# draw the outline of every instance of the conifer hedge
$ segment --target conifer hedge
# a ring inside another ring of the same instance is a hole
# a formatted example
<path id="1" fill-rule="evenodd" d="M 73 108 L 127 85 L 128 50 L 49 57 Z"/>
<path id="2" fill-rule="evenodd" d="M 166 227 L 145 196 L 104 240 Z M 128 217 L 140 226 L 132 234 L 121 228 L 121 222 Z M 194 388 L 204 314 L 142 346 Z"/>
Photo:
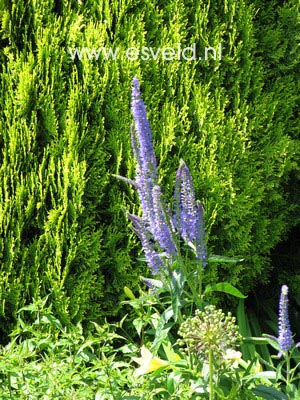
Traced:
<path id="1" fill-rule="evenodd" d="M 245 263 L 224 266 L 218 264 L 210 273 L 210 279 L 225 279 L 247 292 L 259 281 L 266 282 L 271 272 L 269 252 L 299 220 L 299 201 L 291 184 L 299 183 L 299 129 L 298 110 L 300 98 L 299 77 L 299 1 L 295 0 L 265 2 L 258 0 L 233 0 L 209 2 L 184 0 L 114 1 L 107 0 L 69 1 L 3 0 L 0 4 L 1 25 L 0 44 L 1 79 L 0 146 L 0 325 L 4 335 L 10 332 L 17 317 L 16 310 L 32 299 L 49 295 L 55 312 L 64 323 L 87 321 L 118 314 L 117 302 L 121 297 L 124 284 L 136 289 L 140 272 L 145 273 L 145 264 L 137 262 L 140 247 L 126 220 L 124 207 L 138 213 L 137 196 L 133 189 L 114 179 L 111 174 L 133 177 L 134 166 L 130 143 L 130 84 L 134 74 L 139 77 L 153 132 L 161 177 L 167 199 L 171 201 L 174 177 L 180 158 L 184 159 L 193 175 L 197 196 L 205 207 L 209 252 L 245 258 Z M 222 60 L 199 60 L 127 59 L 124 54 L 129 47 L 178 48 L 178 42 L 182 48 L 196 44 L 198 48 L 222 46 Z M 106 60 L 102 53 L 97 60 L 91 56 L 72 57 L 75 48 L 102 48 L 120 48 L 115 60 Z"/>

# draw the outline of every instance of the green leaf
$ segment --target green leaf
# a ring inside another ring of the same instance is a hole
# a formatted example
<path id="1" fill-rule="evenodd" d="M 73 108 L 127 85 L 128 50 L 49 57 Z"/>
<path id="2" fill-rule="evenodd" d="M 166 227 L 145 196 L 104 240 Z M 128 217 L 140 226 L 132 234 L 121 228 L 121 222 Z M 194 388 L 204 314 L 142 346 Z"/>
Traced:
<path id="1" fill-rule="evenodd" d="M 145 283 L 149 283 L 155 287 L 160 288 L 161 288 L 163 287 L 163 283 L 159 280 L 147 278 L 141 277 L 141 280 Z"/>
<path id="2" fill-rule="evenodd" d="M 239 298 L 245 298 L 248 296 L 243 295 L 240 291 L 229 283 L 227 282 L 222 282 L 212 285 L 207 285 L 205 291 L 204 290 L 204 295 L 212 292 L 217 291 L 223 292 Z"/>
<path id="3" fill-rule="evenodd" d="M 237 320 L 240 332 L 243 336 L 244 337 L 248 337 L 252 336 L 252 332 L 249 323 L 248 317 L 245 311 L 244 303 L 244 299 L 240 299 L 239 302 L 237 309 Z M 244 345 L 244 340 L 241 345 L 241 349 L 243 354 L 243 359 L 247 361 L 252 360 L 254 360 L 255 356 L 255 346 L 251 344 Z"/>
<path id="4" fill-rule="evenodd" d="M 258 379 L 261 380 L 265 378 L 265 379 L 272 380 L 276 380 L 276 371 L 262 371 L 254 374 L 250 374 L 242 378 L 242 380 L 246 380 L 246 381 Z"/>
<path id="5" fill-rule="evenodd" d="M 174 324 L 172 323 L 168 323 L 163 327 L 165 328 L 158 330 L 160 331 L 156 331 L 156 336 L 154 341 L 151 347 L 151 350 L 153 350 L 153 352 L 157 352 L 159 348 L 162 343 L 167 337 L 169 333 Z"/>
<path id="6" fill-rule="evenodd" d="M 257 345 L 255 344 L 262 345 L 269 344 L 269 340 L 267 338 L 261 337 L 245 337 L 243 340 L 244 343 L 247 344 L 252 344 Z"/>
<path id="7" fill-rule="evenodd" d="M 28 305 L 21 308 L 16 312 L 19 313 L 22 311 L 29 311 L 36 312 L 40 311 L 40 309 L 38 305 L 34 303 L 29 305 Z"/>
<path id="8" fill-rule="evenodd" d="M 268 387 L 263 385 L 258 385 L 252 389 L 252 391 L 256 396 L 260 396 L 262 398 L 266 400 L 287 400 L 289 399 L 288 396 L 281 392 L 273 388 Z"/>
<path id="9" fill-rule="evenodd" d="M 97 360 L 97 358 L 92 352 L 87 349 L 82 350 L 84 351 L 78 352 L 78 356 L 81 357 L 84 361 L 89 362 Z"/>
<path id="10" fill-rule="evenodd" d="M 132 323 L 136 330 L 139 336 L 141 335 L 141 333 L 143 326 L 144 322 L 142 318 L 138 318 L 134 319 Z"/>
<path id="11" fill-rule="evenodd" d="M 250 310 L 248 311 L 249 319 L 249 323 L 251 327 L 252 335 L 261 340 L 260 345 L 257 350 L 264 360 L 270 364 L 272 364 L 271 354 L 270 353 L 269 349 L 268 342 L 263 343 L 264 338 L 262 336 L 262 331 L 256 313 Z"/>
<path id="12" fill-rule="evenodd" d="M 264 334 L 263 333 L 263 337 L 267 340 L 268 344 L 272 346 L 275 350 L 280 351 L 280 346 L 278 342 L 277 338 L 274 337 L 270 335 Z"/>
<path id="13" fill-rule="evenodd" d="M 180 360 L 180 356 L 174 351 L 172 346 L 169 340 L 165 340 L 162 344 L 164 351 L 169 362 L 175 362 Z"/>
<path id="14" fill-rule="evenodd" d="M 155 338 L 153 343 L 151 347 L 151 349 L 155 352 L 157 351 L 162 343 L 168 335 L 168 334 L 170 330 L 174 324 L 172 323 L 168 323 L 168 322 L 173 316 L 174 315 L 172 307 L 169 307 L 169 308 L 165 310 L 159 319 L 155 331 Z"/>
<path id="15" fill-rule="evenodd" d="M 171 297 L 172 309 L 174 314 L 174 318 L 175 322 L 177 321 L 180 307 L 181 307 L 181 296 L 183 291 L 184 285 L 184 274 L 180 271 L 173 271 L 173 275 L 171 281 Z"/>
<path id="16" fill-rule="evenodd" d="M 236 263 L 244 261 L 244 259 L 237 259 L 230 257 L 223 256 L 217 255 L 212 255 L 208 257 L 208 262 L 217 263 L 215 262 L 232 263 Z"/>
<path id="17" fill-rule="evenodd" d="M 47 315 L 43 315 L 40 320 L 41 322 L 46 324 L 50 324 L 56 328 L 62 330 L 63 330 L 63 327 L 60 321 L 51 314 L 45 314 Z"/>
<path id="18" fill-rule="evenodd" d="M 140 400 L 140 397 L 134 396 L 126 396 L 121 399 L 122 400 Z"/>
<path id="19" fill-rule="evenodd" d="M 124 288 L 124 292 L 127 297 L 132 300 L 136 299 L 135 298 L 134 294 L 133 293 L 130 288 L 129 289 L 126 285 Z"/>

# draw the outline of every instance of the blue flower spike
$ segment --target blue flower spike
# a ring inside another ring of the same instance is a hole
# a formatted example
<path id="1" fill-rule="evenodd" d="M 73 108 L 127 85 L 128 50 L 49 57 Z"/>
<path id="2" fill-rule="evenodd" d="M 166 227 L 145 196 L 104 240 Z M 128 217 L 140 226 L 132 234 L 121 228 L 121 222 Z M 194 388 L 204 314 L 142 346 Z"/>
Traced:
<path id="1" fill-rule="evenodd" d="M 176 177 L 174 199 L 175 211 L 166 206 L 161 188 L 159 185 L 157 163 L 153 145 L 153 137 L 147 115 L 147 110 L 141 95 L 139 80 L 135 76 L 132 80 L 131 97 L 131 110 L 134 122 L 131 128 L 131 143 L 136 164 L 136 174 L 134 180 L 117 175 L 113 176 L 135 187 L 138 193 L 142 212 L 140 216 L 127 213 L 128 217 L 132 223 L 134 231 L 140 239 L 147 263 L 153 275 L 158 274 L 164 270 L 170 272 L 170 268 L 180 253 L 180 237 L 193 249 L 197 259 L 202 261 L 202 267 L 205 267 L 207 258 L 204 222 L 204 211 L 202 205 L 196 201 L 195 192 L 192 177 L 188 168 L 184 161 L 181 161 Z"/>
<path id="2" fill-rule="evenodd" d="M 280 351 L 279 356 L 290 350 L 293 344 L 293 339 L 291 330 L 290 325 L 288 313 L 288 285 L 283 285 L 281 289 L 281 294 L 279 304 L 279 314 L 278 325 L 279 329 L 278 336 L 278 342 L 280 347 Z"/>

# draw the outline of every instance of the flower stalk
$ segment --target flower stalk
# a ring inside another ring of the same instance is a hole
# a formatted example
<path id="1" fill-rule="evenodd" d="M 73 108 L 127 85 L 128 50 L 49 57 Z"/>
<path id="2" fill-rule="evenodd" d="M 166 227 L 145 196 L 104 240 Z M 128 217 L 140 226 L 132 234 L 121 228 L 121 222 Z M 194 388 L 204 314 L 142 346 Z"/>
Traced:
<path id="1" fill-rule="evenodd" d="M 213 362 L 213 354 L 212 349 L 209 349 L 209 390 L 209 400 L 214 400 L 214 395 L 213 378 L 214 371 Z"/>

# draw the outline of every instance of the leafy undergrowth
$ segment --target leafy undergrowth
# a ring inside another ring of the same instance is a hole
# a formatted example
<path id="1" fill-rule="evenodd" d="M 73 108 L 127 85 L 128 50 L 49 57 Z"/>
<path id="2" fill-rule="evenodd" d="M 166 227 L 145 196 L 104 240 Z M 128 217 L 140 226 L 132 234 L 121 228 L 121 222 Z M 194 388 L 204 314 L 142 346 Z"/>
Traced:
<path id="1" fill-rule="evenodd" d="M 114 382 L 118 382 L 117 396 L 130 380 L 126 372 L 127 363 L 117 361 L 115 352 L 112 346 L 113 340 L 120 339 L 118 335 L 112 332 L 109 325 L 99 326 L 94 323 L 94 335 L 89 337 L 84 337 L 82 328 L 79 324 L 70 329 L 65 328 L 53 315 L 49 309 L 37 310 L 35 304 L 25 308 L 29 311 L 36 312 L 37 318 L 32 325 L 26 324 L 20 317 L 17 328 L 12 334 L 12 341 L 6 346 L 1 348 L 0 365 L 0 380 L 1 384 L 0 399 L 50 399 L 103 399 L 115 398 L 111 395 L 107 395 L 109 388 L 117 387 Z"/>
<path id="2" fill-rule="evenodd" d="M 17 328 L 11 335 L 11 340 L 8 345 L 0 347 L 0 399 L 31 400 L 39 399 L 90 400 L 108 400 L 210 399 L 209 386 L 210 369 L 207 362 L 187 347 L 182 350 L 182 343 L 190 343 L 184 333 L 179 347 L 180 331 L 169 332 L 165 314 L 159 315 L 159 303 L 154 292 L 143 293 L 139 298 L 133 297 L 127 302 L 133 307 L 133 315 L 127 315 L 117 324 L 106 323 L 101 326 L 91 322 L 92 327 L 89 334 L 85 336 L 81 325 L 65 328 L 52 312 L 51 305 L 46 305 L 48 298 L 34 303 L 20 310 Z M 297 393 L 289 395 L 281 392 L 280 375 L 284 369 L 282 362 L 275 372 L 267 369 L 257 352 L 251 361 L 243 361 L 241 352 L 233 350 L 225 354 L 214 371 L 214 399 L 242 400 L 261 399 L 297 399 Z M 206 314 L 216 313 L 227 321 L 228 317 L 211 307 L 207 307 Z M 129 325 L 134 326 L 137 333 L 133 339 L 130 335 Z M 193 319 L 185 316 L 185 320 L 193 324 L 201 313 L 196 314 Z M 250 344 L 245 341 L 244 346 L 254 346 L 264 339 L 257 339 Z M 30 324 L 23 321 L 29 319 L 29 313 L 34 322 Z M 263 344 L 272 343 L 272 339 L 265 339 Z M 133 319 L 135 312 L 139 316 Z M 155 352 L 155 342 L 158 348 Z"/>

